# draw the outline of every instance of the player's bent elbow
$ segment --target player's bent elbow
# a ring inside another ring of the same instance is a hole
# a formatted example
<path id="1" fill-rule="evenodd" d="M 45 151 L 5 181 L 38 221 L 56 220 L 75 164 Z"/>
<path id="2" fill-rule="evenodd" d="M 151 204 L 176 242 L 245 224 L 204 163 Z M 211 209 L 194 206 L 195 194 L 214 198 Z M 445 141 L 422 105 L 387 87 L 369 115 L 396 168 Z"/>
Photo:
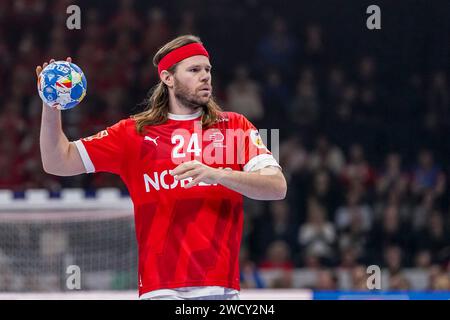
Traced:
<path id="1" fill-rule="evenodd" d="M 283 189 L 281 195 L 281 196 L 279 200 L 282 200 L 286 198 L 287 192 L 287 187 Z"/>
<path id="2" fill-rule="evenodd" d="M 282 200 L 285 199 L 286 195 L 286 191 L 280 191 L 276 190 L 278 191 L 272 191 L 269 195 L 261 196 L 263 197 L 258 196 L 251 199 L 257 200 L 272 201 Z"/>
<path id="3" fill-rule="evenodd" d="M 281 200 L 285 199 L 287 192 L 287 185 L 286 180 L 282 176 L 276 183 L 272 184 L 270 194 L 267 195 L 264 200 L 274 201 L 277 200 Z"/>
<path id="4" fill-rule="evenodd" d="M 48 174 L 54 174 L 52 169 L 52 165 L 51 167 L 47 162 L 42 159 L 42 167 L 44 172 Z"/>
<path id="5" fill-rule="evenodd" d="M 53 165 L 49 165 L 44 162 L 43 163 L 43 170 L 48 174 L 64 177 L 67 176 L 72 176 L 77 175 L 83 173 L 82 171 L 78 172 L 78 171 L 71 170 L 71 169 L 59 166 Z"/>
<path id="6" fill-rule="evenodd" d="M 45 154 L 41 152 L 42 156 L 41 157 L 43 169 L 46 173 L 57 176 L 72 176 L 82 174 L 87 172 L 81 158 L 75 146 L 69 143 L 67 151 L 56 152 L 56 155 L 51 155 Z"/>
<path id="7" fill-rule="evenodd" d="M 287 194 L 287 186 L 285 180 L 283 184 L 282 182 L 280 186 L 278 186 L 277 191 L 275 195 L 275 198 L 277 198 L 272 200 L 281 200 L 285 199 L 285 198 Z"/>
<path id="8" fill-rule="evenodd" d="M 67 176 L 65 175 L 61 172 L 57 170 L 55 170 L 55 168 L 48 167 L 48 166 L 44 164 L 46 163 L 43 163 L 43 169 L 45 173 L 57 176 Z"/>
<path id="9" fill-rule="evenodd" d="M 279 172 L 277 181 L 276 186 L 276 200 L 281 200 L 285 199 L 287 192 L 287 182 L 284 176 L 281 172 Z"/>
<path id="10" fill-rule="evenodd" d="M 262 194 L 262 199 L 258 200 L 266 200 L 270 201 L 275 200 L 282 200 L 286 198 L 287 192 L 287 182 L 281 170 L 276 169 L 275 173 L 273 175 L 274 171 L 267 171 L 264 173 L 270 173 L 261 186 L 261 190 L 265 190 Z"/>

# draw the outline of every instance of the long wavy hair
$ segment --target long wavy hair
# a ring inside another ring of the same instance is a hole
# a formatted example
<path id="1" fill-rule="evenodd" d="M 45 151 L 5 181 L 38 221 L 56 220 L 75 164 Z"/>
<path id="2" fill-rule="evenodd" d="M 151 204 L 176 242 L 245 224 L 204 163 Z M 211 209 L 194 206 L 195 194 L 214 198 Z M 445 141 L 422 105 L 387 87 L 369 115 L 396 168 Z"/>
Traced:
<path id="1" fill-rule="evenodd" d="M 143 102 L 146 106 L 143 112 L 131 116 L 136 122 L 136 129 L 139 134 L 144 134 L 144 126 L 154 125 L 158 125 L 166 122 L 168 118 L 169 108 L 169 91 L 167 85 L 160 80 L 158 84 L 149 91 L 148 98 Z M 199 37 L 191 35 L 185 35 L 176 38 L 160 48 L 153 58 L 153 64 L 156 68 L 163 57 L 172 51 L 178 48 L 191 43 L 202 43 Z M 219 118 L 222 110 L 212 97 L 211 98 L 208 103 L 203 107 L 202 125 L 205 129 L 216 122 Z M 173 74 L 176 71 L 177 63 L 167 70 L 167 71 Z"/>

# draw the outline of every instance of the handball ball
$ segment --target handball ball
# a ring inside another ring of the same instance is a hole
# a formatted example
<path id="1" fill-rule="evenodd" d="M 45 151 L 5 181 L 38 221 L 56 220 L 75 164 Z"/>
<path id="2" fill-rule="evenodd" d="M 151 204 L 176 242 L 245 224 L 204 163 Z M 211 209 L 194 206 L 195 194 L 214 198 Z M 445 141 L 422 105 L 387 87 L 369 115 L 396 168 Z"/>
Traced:
<path id="1" fill-rule="evenodd" d="M 43 101 L 45 103 L 51 107 L 54 107 L 60 110 L 65 110 L 73 108 L 83 99 L 86 94 L 87 86 L 85 75 L 79 67 L 73 63 L 65 61 L 57 61 L 50 64 L 44 68 L 38 77 L 38 89 L 39 95 Z"/>

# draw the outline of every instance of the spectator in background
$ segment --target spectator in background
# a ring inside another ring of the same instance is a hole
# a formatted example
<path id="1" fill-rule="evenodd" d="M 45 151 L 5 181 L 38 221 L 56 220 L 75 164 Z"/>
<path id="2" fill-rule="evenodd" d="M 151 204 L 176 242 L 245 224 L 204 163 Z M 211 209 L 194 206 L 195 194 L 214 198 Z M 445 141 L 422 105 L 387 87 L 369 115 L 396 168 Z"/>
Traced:
<path id="1" fill-rule="evenodd" d="M 22 103 L 27 95 L 30 94 L 36 90 L 36 82 L 32 81 L 29 77 L 28 67 L 23 63 L 19 63 L 14 66 L 11 72 L 8 76 L 10 77 L 11 84 L 11 88 L 10 95 L 6 97 L 8 101 L 13 100 L 17 101 Z M 17 109 L 21 111 L 21 108 Z"/>
<path id="2" fill-rule="evenodd" d="M 356 267 L 352 268 L 350 278 L 351 276 L 351 289 L 354 290 L 361 291 L 365 291 L 369 290 L 368 286 L 367 285 L 367 281 L 368 275 L 366 271 L 366 267 L 362 265 L 357 265 Z"/>
<path id="3" fill-rule="evenodd" d="M 309 162 L 311 170 L 324 169 L 330 170 L 334 175 L 338 176 L 343 168 L 345 164 L 345 158 L 340 148 L 332 144 L 327 136 L 323 134 L 318 136 L 314 150 L 311 153 Z"/>
<path id="4" fill-rule="evenodd" d="M 356 106 L 357 100 L 359 96 L 359 91 L 354 83 L 347 83 L 343 91 L 341 100 L 338 103 L 336 107 L 336 113 L 335 117 L 338 121 L 345 122 L 351 122 L 354 118 L 354 113 Z"/>
<path id="5" fill-rule="evenodd" d="M 303 53 L 305 60 L 311 63 L 315 70 L 320 70 L 320 75 L 324 71 L 326 64 L 327 66 L 326 55 L 326 49 L 324 45 L 322 29 L 320 25 L 316 24 L 311 24 L 306 26 L 305 33 L 305 41 L 303 51 Z"/>
<path id="6" fill-rule="evenodd" d="M 291 253 L 289 247 L 287 243 L 281 240 L 276 240 L 268 246 L 265 260 L 259 265 L 260 271 L 276 271 L 277 273 L 274 279 L 273 278 L 270 284 L 269 283 L 270 288 L 293 288 L 293 275 L 294 263 L 291 258 Z"/>
<path id="7" fill-rule="evenodd" d="M 284 173 L 287 181 L 290 186 L 290 190 L 287 195 L 287 199 L 294 215 L 294 220 L 300 223 L 305 219 L 304 215 L 306 204 L 306 199 L 305 195 L 309 192 L 308 185 L 309 177 L 310 177 L 308 169 L 308 153 L 301 139 L 298 135 L 293 135 L 281 143 L 280 150 L 280 165 L 282 165 L 284 169 Z"/>
<path id="8" fill-rule="evenodd" d="M 333 224 L 327 220 L 327 213 L 324 207 L 319 205 L 316 200 L 310 199 L 307 211 L 307 221 L 299 227 L 298 240 L 301 247 L 300 250 L 304 255 L 317 257 L 323 264 L 328 265 L 332 264 L 335 258 L 336 233 Z"/>
<path id="9" fill-rule="evenodd" d="M 284 124 L 291 132 L 290 123 L 287 113 L 288 101 L 291 97 L 287 83 L 282 77 L 279 71 L 275 69 L 269 69 L 265 75 L 265 81 L 262 92 L 263 103 L 265 108 L 265 112 L 263 122 L 263 128 L 276 128 L 280 127 L 280 124 Z M 280 138 L 286 138 L 284 135 L 286 130 L 280 130 Z"/>
<path id="10" fill-rule="evenodd" d="M 42 169 L 42 165 L 40 157 L 39 148 L 39 143 L 35 141 L 28 153 L 24 156 L 18 168 L 20 170 L 21 184 L 16 186 L 19 190 L 36 189 L 42 188 L 51 191 L 60 191 L 62 186 L 60 180 L 55 176 L 46 174 Z M 31 131 L 39 133 L 39 126 Z M 35 136 L 36 139 L 39 136 Z"/>
<path id="11" fill-rule="evenodd" d="M 19 99 L 13 99 L 6 102 L 6 103 L 0 111 L 0 132 L 3 140 L 10 140 L 13 144 L 17 146 L 25 133 L 27 129 L 26 124 L 21 114 L 21 107 Z"/>
<path id="12" fill-rule="evenodd" d="M 254 262 L 250 260 L 249 255 L 248 249 L 242 245 L 240 252 L 240 284 L 242 288 L 250 289 L 251 288 L 264 288 L 265 286 L 264 280 Z"/>
<path id="13" fill-rule="evenodd" d="M 378 82 L 376 77 L 377 67 L 375 60 L 372 56 L 363 56 L 359 62 L 357 75 L 359 90 L 359 98 L 357 106 L 354 111 L 354 121 L 358 127 L 358 131 L 362 133 L 362 138 L 366 145 L 370 146 L 376 143 L 377 132 L 383 128 L 384 124 L 381 120 L 385 112 L 379 102 L 380 99 L 379 94 Z"/>
<path id="14" fill-rule="evenodd" d="M 416 251 L 414 267 L 419 268 L 423 270 L 427 270 L 431 267 L 432 261 L 432 255 L 430 250 L 426 249 L 422 249 L 417 251 Z"/>
<path id="15" fill-rule="evenodd" d="M 36 56 L 41 56 L 42 52 L 41 48 L 38 46 L 36 34 L 29 32 L 24 34 L 19 43 L 17 49 L 17 55 L 16 59 L 22 64 L 27 65 L 32 65 L 34 60 Z M 55 28 L 51 34 L 51 41 L 57 43 L 64 45 L 65 40 L 64 33 L 64 29 L 61 28 L 57 29 Z"/>
<path id="16" fill-rule="evenodd" d="M 328 171 L 324 169 L 321 169 L 311 173 L 312 177 L 312 181 L 309 187 L 308 197 L 316 199 L 322 206 L 324 206 L 329 214 L 329 220 L 334 221 L 335 212 L 338 206 L 340 199 L 340 194 L 338 189 L 335 185 L 335 180 L 333 175 Z"/>
<path id="17" fill-rule="evenodd" d="M 389 290 L 396 291 L 403 291 L 410 290 L 411 288 L 411 284 L 410 282 L 403 273 L 399 272 L 395 274 L 394 274 L 389 277 Z"/>
<path id="18" fill-rule="evenodd" d="M 112 19 L 110 26 L 111 30 L 116 32 L 121 31 L 131 31 L 135 32 L 142 28 L 140 19 L 135 9 L 135 0 L 119 0 L 119 8 L 116 14 Z"/>
<path id="19" fill-rule="evenodd" d="M 413 247 L 410 236 L 410 228 L 408 224 L 401 220 L 398 207 L 396 206 L 387 206 L 384 211 L 382 221 L 376 223 L 370 232 L 367 247 L 367 254 L 371 259 L 374 264 L 380 265 L 383 258 L 383 253 L 386 247 L 393 246 L 397 246 L 405 250 L 405 253 L 410 253 Z"/>
<path id="20" fill-rule="evenodd" d="M 354 112 L 359 94 L 357 87 L 351 83 L 347 83 L 343 90 L 341 99 L 333 106 L 326 123 L 326 127 L 328 135 L 333 137 L 335 141 L 340 147 L 345 148 L 349 146 L 349 141 L 351 141 L 355 138 L 354 133 L 359 131 L 354 122 Z"/>
<path id="21" fill-rule="evenodd" d="M 345 245 L 341 249 L 340 247 L 339 264 L 337 267 L 337 270 L 342 271 L 350 270 L 355 267 L 360 263 L 360 259 L 358 257 L 357 248 L 356 250 L 353 246 Z"/>
<path id="22" fill-rule="evenodd" d="M 25 180 L 22 169 L 23 163 L 20 164 L 20 167 L 13 157 L 11 157 L 11 153 L 8 153 L 10 142 L 4 139 L 0 144 L 0 189 L 5 189 L 9 188 L 13 190 L 20 189 Z"/>
<path id="23" fill-rule="evenodd" d="M 429 220 L 432 213 L 436 208 L 434 192 L 429 190 L 422 195 L 420 200 L 414 208 L 412 215 L 412 225 L 415 231 L 419 231 L 425 228 L 426 224 Z"/>
<path id="24" fill-rule="evenodd" d="M 436 274 L 431 278 L 430 289 L 431 290 L 442 291 L 446 291 L 450 290 L 450 278 L 448 274 L 448 273 L 441 271 L 440 272 Z"/>
<path id="25" fill-rule="evenodd" d="M 125 91 L 118 85 L 114 85 L 112 88 L 112 92 L 104 96 L 104 102 L 106 106 L 106 111 L 103 119 L 106 123 L 111 124 L 115 123 L 121 119 L 124 115 L 123 109 L 125 104 L 126 107 L 125 95 Z"/>
<path id="26" fill-rule="evenodd" d="M 367 254 L 366 249 L 369 238 L 369 233 L 370 231 L 364 223 L 363 216 L 354 212 L 350 212 L 350 218 L 349 225 L 340 230 L 338 243 L 340 252 L 340 265 L 347 268 L 356 262 L 360 263 L 366 260 L 366 256 Z"/>
<path id="27" fill-rule="evenodd" d="M 286 270 L 291 270 L 294 268 L 294 264 L 291 258 L 291 252 L 288 244 L 281 240 L 276 240 L 269 245 L 266 252 L 265 259 L 260 263 L 259 268 L 262 270 L 279 270 L 277 269 Z"/>
<path id="28" fill-rule="evenodd" d="M 328 73 L 327 78 L 326 86 L 324 95 L 326 103 L 326 110 L 333 110 L 338 103 L 342 98 L 346 83 L 346 77 L 344 71 L 341 66 L 336 65 L 331 67 Z M 331 113 L 327 113 L 323 115 L 329 121 Z"/>
<path id="29" fill-rule="evenodd" d="M 414 236 L 416 249 L 418 251 L 426 250 L 431 252 L 431 263 L 443 263 L 447 257 L 446 258 L 446 253 L 450 248 L 450 239 L 449 232 L 445 225 L 443 218 L 442 213 L 438 211 L 433 211 L 430 216 L 425 226 L 421 230 L 416 232 Z"/>
<path id="30" fill-rule="evenodd" d="M 122 88 L 127 88 L 128 80 L 124 70 L 116 69 L 113 64 L 107 62 L 111 62 L 114 58 L 113 56 L 109 56 L 106 60 L 105 66 L 100 69 L 96 77 L 96 81 L 95 85 L 97 90 L 96 94 L 97 93 L 101 98 L 106 99 L 111 94 L 115 94 L 113 89 Z"/>
<path id="31" fill-rule="evenodd" d="M 396 245 L 389 245 L 384 248 L 384 258 L 383 267 L 386 268 L 390 275 L 395 275 L 401 271 L 402 271 L 404 264 L 403 259 L 402 249 L 400 246 Z"/>
<path id="32" fill-rule="evenodd" d="M 275 17 L 271 23 L 271 31 L 266 36 L 262 38 L 257 46 L 257 57 L 259 57 L 259 66 L 265 68 L 269 67 L 277 69 L 283 74 L 289 75 L 292 71 L 292 67 L 297 49 L 297 43 L 295 38 L 290 33 L 286 21 L 281 17 Z"/>
<path id="33" fill-rule="evenodd" d="M 138 73 L 135 85 L 136 89 L 142 92 L 146 92 L 150 86 L 151 87 L 159 81 L 157 74 L 148 71 L 153 68 L 153 62 L 152 60 L 153 54 L 160 47 L 169 40 L 171 34 L 171 30 L 164 12 L 163 10 L 157 7 L 152 7 L 147 10 L 145 20 L 145 29 L 139 42 L 140 44 L 141 56 L 143 64 L 141 68 L 138 69 Z"/>
<path id="34" fill-rule="evenodd" d="M 320 107 L 317 88 L 314 82 L 314 76 L 312 70 L 307 69 L 302 72 L 299 82 L 297 82 L 295 95 L 289 104 L 289 116 L 298 130 L 306 134 L 306 129 L 310 129 L 317 122 L 320 109 Z"/>
<path id="35" fill-rule="evenodd" d="M 324 269 L 320 270 L 316 273 L 317 277 L 315 287 L 314 285 L 314 290 L 323 291 L 334 291 L 338 289 L 338 280 L 336 275 L 332 270 L 328 269 Z"/>
<path id="36" fill-rule="evenodd" d="M 406 76 L 405 83 L 397 88 L 390 90 L 385 97 L 385 102 L 392 101 L 388 104 L 396 107 L 393 108 L 389 107 L 389 110 L 384 109 L 384 124 L 383 126 L 384 134 L 388 134 L 389 142 L 392 146 L 397 146 L 399 153 L 406 155 L 404 151 L 409 149 L 411 150 L 416 148 L 417 139 L 411 139 L 411 133 L 413 132 L 422 137 L 422 132 L 421 125 L 425 110 L 424 93 L 424 80 L 421 74 L 414 72 L 410 75 Z M 403 159 L 409 159 L 409 155 Z M 396 135 L 390 134 L 395 131 Z"/>
<path id="37" fill-rule="evenodd" d="M 287 244 L 290 252 L 296 252 L 296 234 L 297 228 L 288 203 L 285 199 L 282 201 L 274 201 L 269 203 L 268 214 L 270 215 L 264 215 L 260 220 L 255 233 L 251 236 L 256 239 L 255 243 L 258 247 L 253 249 L 258 253 L 263 252 L 272 243 L 277 240 L 281 240 Z"/>
<path id="38" fill-rule="evenodd" d="M 411 208 L 411 201 L 409 201 L 409 184 L 410 178 L 408 174 L 402 170 L 400 153 L 392 152 L 385 157 L 384 166 L 379 172 L 376 177 L 375 192 L 374 215 L 375 219 L 380 219 L 386 207 L 391 206 L 396 206 L 399 208 L 400 216 L 405 219 L 411 219 L 411 212 L 414 208 Z"/>
<path id="39" fill-rule="evenodd" d="M 294 271 L 294 263 L 291 258 L 291 254 L 289 247 L 286 242 L 281 240 L 277 240 L 272 243 L 268 246 L 266 258 L 259 266 L 261 271 L 271 271 L 276 273 L 275 276 L 269 284 L 269 287 L 274 289 L 277 288 L 293 288 L 294 284 L 294 277 L 293 279 Z"/>
<path id="40" fill-rule="evenodd" d="M 383 115 L 383 111 L 380 107 L 377 94 L 372 86 L 367 88 L 362 88 L 360 92 L 360 99 L 358 107 L 356 114 L 355 112 L 356 121 L 360 121 L 363 126 L 368 126 L 364 129 L 369 129 L 376 130 L 380 128 L 381 115 Z"/>
<path id="41" fill-rule="evenodd" d="M 288 178 L 293 174 L 297 172 L 306 171 L 309 161 L 309 157 L 308 153 L 303 144 L 300 137 L 297 135 L 293 135 L 281 142 L 280 151 L 280 165 L 283 165 L 284 170 L 287 177 Z"/>
<path id="42" fill-rule="evenodd" d="M 376 63 L 374 57 L 366 55 L 361 58 L 358 65 L 358 69 L 357 72 L 358 81 L 363 87 L 367 87 L 372 86 L 376 83 L 376 72 L 377 68 Z"/>
<path id="43" fill-rule="evenodd" d="M 434 162 L 434 158 L 432 152 L 427 149 L 422 149 L 418 155 L 418 163 L 415 168 L 413 173 L 412 190 L 413 194 L 418 197 L 422 196 L 425 192 L 429 190 L 433 192 L 436 197 L 440 196 L 444 193 L 446 184 L 446 179 L 444 174 L 439 166 Z"/>
<path id="44" fill-rule="evenodd" d="M 197 26 L 196 16 L 194 11 L 187 10 L 183 10 L 181 14 L 181 16 L 180 21 L 181 19 L 180 25 L 178 29 L 177 34 L 199 34 L 199 32 Z"/>
<path id="45" fill-rule="evenodd" d="M 356 188 L 361 188 L 366 191 L 370 189 L 374 185 L 375 181 L 375 177 L 374 170 L 370 164 L 366 159 L 363 147 L 359 143 L 355 143 L 350 146 L 349 152 L 349 159 L 347 164 L 344 168 L 342 172 L 342 177 L 343 182 L 349 189 Z"/>
<path id="46" fill-rule="evenodd" d="M 354 190 L 350 190 L 347 194 L 346 200 L 346 204 L 338 209 L 336 213 L 335 220 L 335 225 L 338 231 L 340 231 L 349 227 L 350 227 L 352 220 L 357 219 L 361 221 L 362 225 L 362 231 L 366 231 L 370 230 L 372 222 L 373 216 L 372 210 L 368 204 L 362 201 L 361 196 L 358 192 Z"/>
<path id="47" fill-rule="evenodd" d="M 237 66 L 234 71 L 234 78 L 227 88 L 227 102 L 230 110 L 238 113 L 245 114 L 246 116 L 251 122 L 256 123 L 262 119 L 264 115 L 264 110 L 259 86 L 256 81 L 250 79 L 248 71 L 245 66 Z"/>
<path id="48" fill-rule="evenodd" d="M 127 82 L 128 87 L 134 77 L 135 79 L 135 64 L 141 60 L 141 52 L 140 48 L 136 45 L 135 41 L 132 36 L 132 34 L 126 31 L 120 31 L 116 36 L 114 46 L 108 58 L 114 63 L 115 68 L 119 70 L 123 75 Z"/>
<path id="49" fill-rule="evenodd" d="M 374 211 L 373 219 L 378 220 L 382 219 L 383 213 L 387 207 L 391 206 L 398 207 L 400 217 L 410 222 L 411 218 L 413 209 L 413 204 L 408 194 L 404 193 L 402 194 L 397 190 L 394 189 L 384 197 L 375 197 L 373 205 L 373 213 Z"/>
<path id="50" fill-rule="evenodd" d="M 448 129 L 450 114 L 450 96 L 447 79 L 445 72 L 440 70 L 434 73 L 431 77 L 431 85 L 428 94 L 427 108 L 429 116 L 435 118 L 439 126 L 443 126 Z"/>
<path id="51" fill-rule="evenodd" d="M 149 57 L 153 57 L 153 53 L 166 42 L 171 36 L 171 30 L 164 11 L 158 7 L 152 7 L 147 10 L 145 25 L 145 30 L 142 34 L 141 47 L 143 55 Z M 150 68 L 145 70 L 147 71 L 152 69 Z"/>
<path id="52" fill-rule="evenodd" d="M 281 271 L 272 281 L 270 285 L 270 288 L 275 289 L 279 289 L 294 288 L 294 274 L 293 270 L 281 270 Z"/>
<path id="53" fill-rule="evenodd" d="M 5 66 L 11 65 L 13 57 L 12 56 L 14 52 L 10 49 L 8 44 L 5 38 L 1 32 L 0 35 L 0 65 Z M 0 72 L 4 72 L 6 70 L 0 70 Z"/>
<path id="54" fill-rule="evenodd" d="M 106 58 L 108 48 L 105 42 L 106 26 L 102 25 L 98 12 L 94 10 L 89 10 L 86 14 L 86 36 L 82 38 L 75 54 L 78 58 L 77 64 L 83 67 L 83 71 L 89 81 L 89 92 L 90 96 L 97 93 L 97 88 L 96 88 L 98 72 L 104 65 Z"/>
<path id="55" fill-rule="evenodd" d="M 69 47 L 67 46 L 68 38 L 64 24 L 55 24 L 55 27 L 51 33 L 50 38 L 48 42 L 49 46 L 47 50 L 47 55 L 54 57 L 61 57 L 69 55 L 70 53 Z"/>
<path id="56" fill-rule="evenodd" d="M 401 195 L 407 192 L 407 190 L 409 179 L 408 174 L 402 170 L 402 162 L 401 155 L 396 152 L 392 152 L 387 155 L 385 159 L 385 163 L 384 167 L 379 174 L 377 178 L 376 187 L 377 196 L 380 197 L 386 198 L 388 194 L 394 191 L 398 192 Z"/>

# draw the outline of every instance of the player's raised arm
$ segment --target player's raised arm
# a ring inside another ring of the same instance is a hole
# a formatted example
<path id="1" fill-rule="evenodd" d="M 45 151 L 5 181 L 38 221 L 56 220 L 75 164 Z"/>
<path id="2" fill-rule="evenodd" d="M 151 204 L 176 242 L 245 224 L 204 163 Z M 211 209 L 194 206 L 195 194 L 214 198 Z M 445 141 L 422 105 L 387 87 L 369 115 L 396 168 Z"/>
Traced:
<path id="1" fill-rule="evenodd" d="M 61 111 L 56 108 L 48 106 L 47 104 L 43 103 L 40 137 L 40 145 L 41 157 L 44 171 L 48 173 L 60 176 L 70 176 L 85 173 L 86 171 L 81 158 L 74 143 L 68 140 L 62 129 L 61 115 Z M 44 62 L 43 66 L 36 66 L 36 74 L 38 78 L 42 70 L 49 64 Z M 67 58 L 67 62 L 71 62 L 71 58 Z M 54 62 L 53 58 L 50 63 Z"/>

